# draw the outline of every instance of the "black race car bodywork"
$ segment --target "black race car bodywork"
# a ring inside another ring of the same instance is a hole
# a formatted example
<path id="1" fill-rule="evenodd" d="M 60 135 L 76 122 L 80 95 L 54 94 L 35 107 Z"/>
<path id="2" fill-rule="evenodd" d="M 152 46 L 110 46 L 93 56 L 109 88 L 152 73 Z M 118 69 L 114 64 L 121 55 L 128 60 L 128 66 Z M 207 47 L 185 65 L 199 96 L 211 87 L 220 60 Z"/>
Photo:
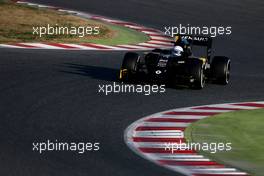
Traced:
<path id="1" fill-rule="evenodd" d="M 210 80 L 213 82 L 221 84 L 228 84 L 230 75 L 230 59 L 226 57 L 222 56 L 218 56 L 214 57 L 211 62 L 212 38 L 199 36 L 193 36 L 183 35 L 181 36 L 176 36 L 175 42 L 173 42 L 176 47 L 178 45 L 183 47 L 183 53 L 179 56 L 174 55 L 172 49 L 156 49 L 141 56 L 137 53 L 129 52 L 125 54 L 121 68 L 119 77 L 121 81 L 131 81 L 144 78 L 149 81 L 160 83 L 165 83 L 171 85 L 186 85 L 190 86 L 194 88 L 201 89 L 204 87 L 206 81 Z M 206 47 L 206 52 L 205 56 L 196 56 L 192 52 L 193 46 Z"/>

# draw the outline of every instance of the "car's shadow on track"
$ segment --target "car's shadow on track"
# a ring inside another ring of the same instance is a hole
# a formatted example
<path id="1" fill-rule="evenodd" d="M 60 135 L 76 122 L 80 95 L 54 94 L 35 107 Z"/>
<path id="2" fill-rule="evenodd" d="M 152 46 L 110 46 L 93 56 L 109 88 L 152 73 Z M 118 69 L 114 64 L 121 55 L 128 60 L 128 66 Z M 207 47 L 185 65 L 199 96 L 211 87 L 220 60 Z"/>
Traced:
<path id="1" fill-rule="evenodd" d="M 94 79 L 108 81 L 116 81 L 118 80 L 118 76 L 119 70 L 117 69 L 105 67 L 97 66 L 86 65 L 71 63 L 64 63 L 63 66 L 64 67 L 68 68 L 64 70 L 60 70 L 60 72 L 71 74 L 74 74 L 84 76 L 88 76 Z"/>
<path id="2" fill-rule="evenodd" d="M 85 65 L 72 63 L 65 63 L 61 66 L 64 67 L 64 70 L 59 70 L 59 72 L 70 74 L 80 75 L 83 76 L 87 76 L 93 79 L 106 81 L 115 82 L 119 82 L 120 80 L 118 79 L 119 73 L 119 69 L 110 68 L 106 67 L 98 66 Z M 138 84 L 143 85 L 147 84 L 152 85 L 156 84 L 160 85 L 163 83 L 157 83 L 149 80 L 143 76 L 139 76 L 142 78 L 139 80 L 135 80 L 128 83 L 128 82 L 125 83 L 130 84 Z M 166 86 L 166 88 L 179 90 L 192 89 L 187 86 L 183 85 L 173 85 L 165 84 Z"/>

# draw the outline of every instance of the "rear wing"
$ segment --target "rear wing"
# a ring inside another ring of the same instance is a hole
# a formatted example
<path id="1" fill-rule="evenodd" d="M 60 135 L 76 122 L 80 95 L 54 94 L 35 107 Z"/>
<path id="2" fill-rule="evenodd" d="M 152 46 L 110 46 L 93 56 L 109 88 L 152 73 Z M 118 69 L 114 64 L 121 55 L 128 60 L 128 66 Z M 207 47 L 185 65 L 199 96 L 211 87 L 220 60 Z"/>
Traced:
<path id="1" fill-rule="evenodd" d="M 210 61 L 211 54 L 212 42 L 212 38 L 210 37 L 200 36 L 184 35 L 176 35 L 175 37 L 175 41 L 173 42 L 175 45 L 179 45 L 177 44 L 184 42 L 182 43 L 187 43 L 187 45 L 192 46 L 192 45 L 203 46 L 207 47 L 207 57 Z"/>

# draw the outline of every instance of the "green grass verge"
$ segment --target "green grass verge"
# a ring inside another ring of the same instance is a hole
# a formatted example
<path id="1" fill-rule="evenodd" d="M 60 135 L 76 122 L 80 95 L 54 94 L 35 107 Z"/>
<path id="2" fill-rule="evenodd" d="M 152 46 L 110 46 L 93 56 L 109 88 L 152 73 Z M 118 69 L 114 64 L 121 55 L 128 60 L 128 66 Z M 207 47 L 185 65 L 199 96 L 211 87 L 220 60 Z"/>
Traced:
<path id="1" fill-rule="evenodd" d="M 207 118 L 196 122 L 191 125 L 187 128 L 185 132 L 185 136 L 189 142 L 197 142 L 201 143 L 204 142 L 208 143 L 219 142 L 232 142 L 232 151 L 217 152 L 213 154 L 209 152 L 201 151 L 200 153 L 209 157 L 221 163 L 235 167 L 239 168 L 248 172 L 256 176 L 262 176 L 264 172 L 264 109 L 259 109 L 257 110 L 248 110 L 225 113 L 211 118 Z"/>
<path id="2" fill-rule="evenodd" d="M 128 44 L 135 44 L 145 42 L 149 40 L 149 37 L 145 34 L 135 30 L 118 25 L 102 22 L 96 20 L 86 19 L 49 9 L 38 8 L 25 5 L 20 5 L 10 2 L 6 0 L 0 0 L 0 22 L 0 43 L 34 42 L 77 43 L 92 43 L 109 45 Z M 79 37 L 79 35 L 68 34 L 48 35 L 43 35 L 42 37 L 33 34 L 33 27 L 44 26 L 48 25 L 53 26 L 68 27 L 68 29 L 72 27 L 99 27 L 100 34 L 94 35 L 86 35 L 83 37 Z"/>
<path id="3" fill-rule="evenodd" d="M 0 0 L 0 3 L 8 3 L 10 1 L 8 0 Z"/>

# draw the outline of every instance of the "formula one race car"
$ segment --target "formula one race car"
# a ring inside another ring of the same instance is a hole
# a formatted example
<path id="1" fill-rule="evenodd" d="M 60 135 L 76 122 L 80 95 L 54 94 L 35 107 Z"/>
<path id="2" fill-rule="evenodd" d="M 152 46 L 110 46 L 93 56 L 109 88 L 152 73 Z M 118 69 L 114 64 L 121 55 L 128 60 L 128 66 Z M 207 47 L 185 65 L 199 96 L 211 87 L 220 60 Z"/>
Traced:
<path id="1" fill-rule="evenodd" d="M 223 56 L 214 56 L 211 62 L 211 59 L 212 38 L 201 36 L 179 35 L 175 37 L 174 46 L 172 49 L 155 49 L 150 52 L 146 53 L 142 56 L 139 54 L 133 52 L 129 52 L 125 54 L 122 65 L 120 70 L 120 74 L 119 79 L 126 82 L 131 81 L 145 77 L 146 80 L 161 83 L 159 82 L 169 83 L 169 85 L 186 85 L 196 89 L 200 89 L 204 88 L 206 80 L 209 81 L 220 84 L 225 85 L 229 83 L 230 73 L 230 58 Z M 193 49 L 196 45 L 197 48 L 202 48 L 206 49 L 205 54 L 201 56 L 197 56 L 193 55 Z"/>

